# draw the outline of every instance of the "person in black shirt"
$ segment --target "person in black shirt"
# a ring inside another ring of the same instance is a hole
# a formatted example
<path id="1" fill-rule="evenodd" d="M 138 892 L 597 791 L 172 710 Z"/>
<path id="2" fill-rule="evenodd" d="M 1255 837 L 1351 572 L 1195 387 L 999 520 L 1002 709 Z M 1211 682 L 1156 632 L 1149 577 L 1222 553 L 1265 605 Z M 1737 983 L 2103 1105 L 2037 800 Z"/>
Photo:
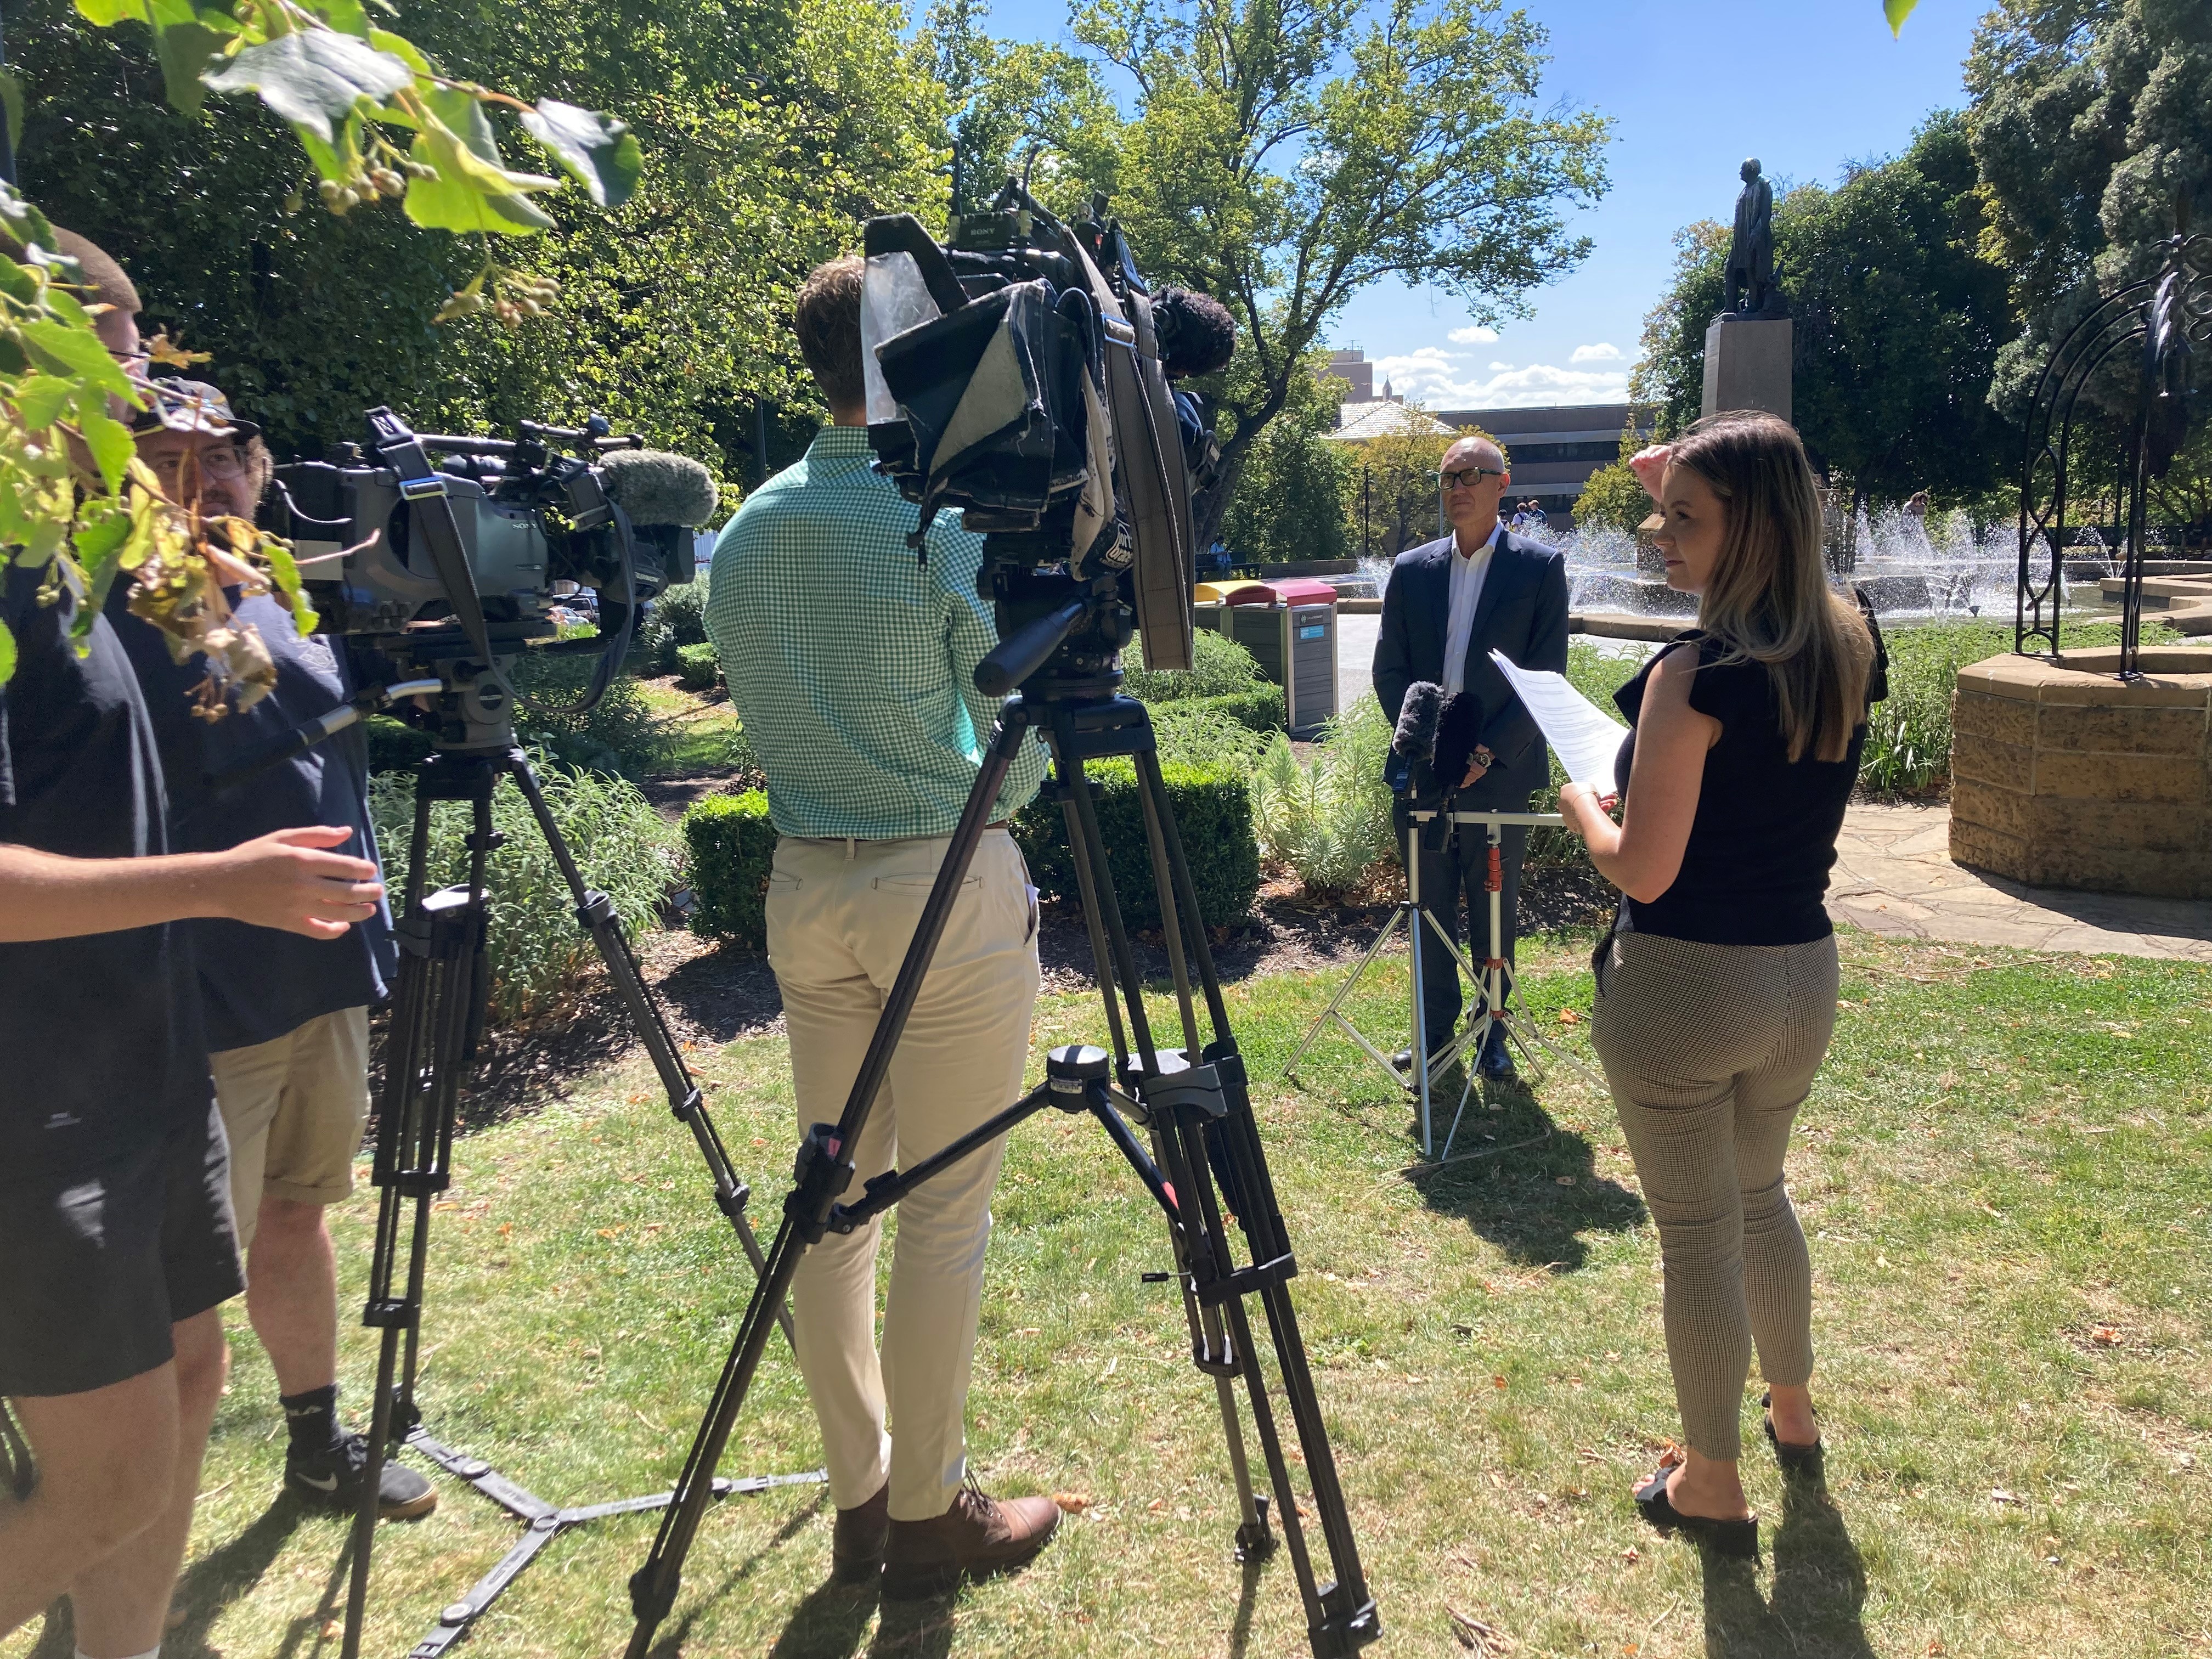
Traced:
<path id="1" fill-rule="evenodd" d="M 231 1148 L 232 1194 L 240 1249 L 248 1261 L 247 1315 L 274 1370 L 289 1431 L 284 1486 L 309 1505 L 349 1512 L 357 1508 L 367 1439 L 343 1431 L 337 1416 L 337 1285 L 325 1208 L 348 1197 L 368 1109 L 368 1015 L 397 968 L 389 914 L 381 908 L 337 940 L 290 939 L 216 920 L 194 924 L 198 978 L 218 1102 Z M 129 613 L 125 592 L 112 596 L 108 613 L 139 675 L 168 783 L 170 835 L 179 850 L 207 850 L 274 829 L 315 823 L 348 826 L 353 835 L 343 850 L 376 860 L 368 805 L 367 744 L 357 726 L 218 793 L 205 781 L 264 751 L 297 726 L 346 702 L 354 691 L 341 650 L 322 635 L 301 636 L 289 611 L 272 596 L 245 597 L 230 591 L 235 619 L 256 629 L 270 658 L 275 684 L 252 706 L 210 720 L 193 713 L 198 665 L 176 664 L 158 629 Z M 138 452 L 176 501 L 198 504 L 204 517 L 251 519 L 274 468 L 257 427 L 236 417 L 222 392 L 204 382 L 163 379 L 150 382 L 148 409 L 136 418 Z M 436 1489 L 418 1472 L 386 1460 L 380 1479 L 380 1511 L 389 1519 L 416 1519 L 436 1506 Z"/>
<path id="2" fill-rule="evenodd" d="M 1809 1395 L 1811 1267 L 1783 1176 L 1789 1129 L 1825 1056 L 1835 1016 L 1838 963 L 1822 896 L 1863 744 L 1873 643 L 1864 623 L 1826 581 L 1816 484 L 1795 429 L 1773 416 L 1745 411 L 1705 418 L 1674 445 L 1646 451 L 1632 462 L 1658 501 L 1664 524 L 1656 533 L 1670 587 L 1700 596 L 1699 626 L 1658 653 L 1616 700 L 1632 724 L 1618 769 L 1627 781 L 1618 825 L 1586 785 L 1565 785 L 1559 802 L 1598 869 L 1625 894 L 1613 929 L 1599 950 L 1593 1036 L 1660 1239 L 1664 1273 L 1664 1326 L 1687 1450 L 1637 1488 L 1638 1506 L 1662 1530 L 1683 1530 L 1730 1553 L 1756 1554 L 1758 1533 L 1738 1474 L 1741 1397 L 1754 1346 L 1769 1389 L 1765 1431 L 1787 1473 L 1819 1475 L 1821 1447 Z"/>
<path id="3" fill-rule="evenodd" d="M 220 853 L 169 854 L 155 746 L 135 678 L 105 617 L 94 618 L 82 654 L 70 633 L 80 596 L 0 549 L 0 613 L 18 653 L 12 675 L 0 682 L 0 1392 L 21 1423 L 36 1462 L 38 1483 L 24 1501 L 0 1505 L 0 1637 L 69 1594 L 80 1651 L 119 1656 L 157 1650 L 191 1520 L 202 1455 L 227 1364 L 216 1307 L 241 1285 L 228 1200 L 227 1151 L 214 1107 L 187 946 L 173 923 L 212 916 L 321 939 L 337 938 L 373 910 L 383 894 L 372 863 L 329 850 L 349 832 L 322 826 L 280 831 Z M 135 293 L 100 250 L 63 231 L 61 249 L 79 258 L 87 297 L 112 307 L 95 324 L 110 351 L 126 362 L 137 356 Z"/>

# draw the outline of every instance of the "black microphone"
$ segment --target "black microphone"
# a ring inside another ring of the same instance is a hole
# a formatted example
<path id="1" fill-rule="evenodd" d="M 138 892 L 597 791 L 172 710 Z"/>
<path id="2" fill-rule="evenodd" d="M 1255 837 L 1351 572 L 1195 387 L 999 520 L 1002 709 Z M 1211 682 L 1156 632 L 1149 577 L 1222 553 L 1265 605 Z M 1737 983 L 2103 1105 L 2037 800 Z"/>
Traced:
<path id="1" fill-rule="evenodd" d="M 1434 759 L 1445 699 L 1442 688 L 1435 683 L 1417 680 L 1407 688 L 1391 744 L 1393 752 L 1407 760 L 1425 762 Z"/>

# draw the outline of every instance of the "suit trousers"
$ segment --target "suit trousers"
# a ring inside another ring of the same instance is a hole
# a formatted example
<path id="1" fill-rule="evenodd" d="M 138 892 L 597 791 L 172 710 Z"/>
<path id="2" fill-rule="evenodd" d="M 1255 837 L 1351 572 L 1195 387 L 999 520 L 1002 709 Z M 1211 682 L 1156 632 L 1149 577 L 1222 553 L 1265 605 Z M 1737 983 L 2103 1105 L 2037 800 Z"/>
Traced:
<path id="1" fill-rule="evenodd" d="M 991 1218 L 988 1206 L 1004 1154 L 1002 1139 L 969 1154 L 901 1201 L 879 1350 L 874 1322 L 880 1218 L 848 1235 L 829 1234 L 803 1256 L 792 1287 L 797 1357 L 821 1426 L 832 1503 L 844 1510 L 866 1503 L 890 1480 L 890 1515 L 902 1522 L 931 1519 L 948 1510 L 964 1476 L 964 1413 Z M 855 1152 L 856 1183 L 929 1155 L 1009 1105 L 1021 1092 L 1039 975 L 1035 896 L 1020 851 L 1002 827 L 985 831 Z M 791 1045 L 799 1126 L 837 1121 L 950 841 L 811 841 L 785 836 L 776 846 L 766 906 L 770 960 L 781 993 Z"/>
<path id="2" fill-rule="evenodd" d="M 1419 879 L 1422 908 L 1434 917 L 1454 943 L 1468 941 L 1468 954 L 1479 970 L 1488 952 L 1488 829 L 1480 824 L 1454 826 L 1448 839 L 1440 819 L 1425 826 L 1421 841 Z M 1422 939 L 1422 1000 L 1427 1048 L 1432 1053 L 1450 1039 L 1463 1006 L 1458 967 L 1428 932 Z M 1501 928 L 1506 960 L 1514 961 L 1517 921 L 1517 896 L 1528 835 L 1527 826 L 1505 827 L 1501 835 Z M 1401 796 L 1393 814 L 1400 856 L 1403 863 L 1408 816 Z M 1522 806 L 1494 808 L 1462 802 L 1456 810 L 1526 811 Z M 1459 918 L 1462 899 L 1468 914 L 1464 929 Z"/>

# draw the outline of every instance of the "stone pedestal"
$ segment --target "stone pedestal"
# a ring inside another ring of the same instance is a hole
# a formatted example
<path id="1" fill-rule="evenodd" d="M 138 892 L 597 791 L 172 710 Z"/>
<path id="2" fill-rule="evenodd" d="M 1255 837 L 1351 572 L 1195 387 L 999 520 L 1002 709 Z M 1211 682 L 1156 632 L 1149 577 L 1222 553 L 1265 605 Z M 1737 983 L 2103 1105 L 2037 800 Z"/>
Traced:
<path id="1" fill-rule="evenodd" d="M 1754 409 L 1773 413 L 1787 422 L 1792 418 L 1791 383 L 1793 323 L 1786 318 L 1717 319 L 1708 327 L 1705 348 L 1702 413 L 1709 415 L 1729 410 Z"/>
<path id="2" fill-rule="evenodd" d="M 2141 678 L 2126 684 L 2117 679 L 2118 648 L 2066 651 L 2063 665 L 2017 655 L 1999 656 L 1960 670 L 1954 698 L 1950 845 L 1954 860 L 2033 885 L 2184 898 L 2212 898 L 2212 650 L 2155 647 L 2140 653 Z"/>

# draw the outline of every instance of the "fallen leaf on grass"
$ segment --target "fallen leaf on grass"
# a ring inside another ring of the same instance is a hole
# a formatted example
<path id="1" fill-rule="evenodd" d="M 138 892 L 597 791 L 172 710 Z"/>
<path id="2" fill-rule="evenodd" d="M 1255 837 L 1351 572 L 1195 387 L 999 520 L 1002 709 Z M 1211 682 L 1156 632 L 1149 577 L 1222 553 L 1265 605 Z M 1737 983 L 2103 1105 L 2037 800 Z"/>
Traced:
<path id="1" fill-rule="evenodd" d="M 1571 1026 L 1581 1023 L 1583 1017 L 1578 1012 L 1571 1008 L 1561 1008 L 1559 1012 L 1559 1023 L 1563 1025 Z"/>
<path id="2" fill-rule="evenodd" d="M 1632 1565 L 1640 1559 L 1640 1552 L 1636 1547 L 1631 1546 L 1622 1551 L 1620 1558 L 1626 1563 Z"/>
<path id="3" fill-rule="evenodd" d="M 2023 1505 L 2025 1501 L 2012 1492 L 2001 1488 L 1992 1488 L 1990 1495 L 1992 1502 L 2001 1505 Z"/>
<path id="4" fill-rule="evenodd" d="M 1081 1514 L 1090 1508 L 1091 1500 L 1088 1494 L 1064 1492 L 1052 1493 L 1052 1500 L 1060 1510 L 1067 1514 Z"/>
<path id="5" fill-rule="evenodd" d="M 321 1631 L 322 1639 L 328 1641 L 343 1639 L 343 1621 L 333 1618 L 326 1621 Z"/>
<path id="6" fill-rule="evenodd" d="M 2119 1345 L 2123 1340 L 2121 1331 L 2116 1327 L 2106 1324 L 2094 1327 L 2091 1334 L 2093 1342 L 2099 1346 L 2112 1346 Z"/>
<path id="7" fill-rule="evenodd" d="M 1507 1378 L 1500 1375 L 1492 1376 L 1492 1381 L 1494 1387 L 1502 1390 L 1508 1387 Z"/>

